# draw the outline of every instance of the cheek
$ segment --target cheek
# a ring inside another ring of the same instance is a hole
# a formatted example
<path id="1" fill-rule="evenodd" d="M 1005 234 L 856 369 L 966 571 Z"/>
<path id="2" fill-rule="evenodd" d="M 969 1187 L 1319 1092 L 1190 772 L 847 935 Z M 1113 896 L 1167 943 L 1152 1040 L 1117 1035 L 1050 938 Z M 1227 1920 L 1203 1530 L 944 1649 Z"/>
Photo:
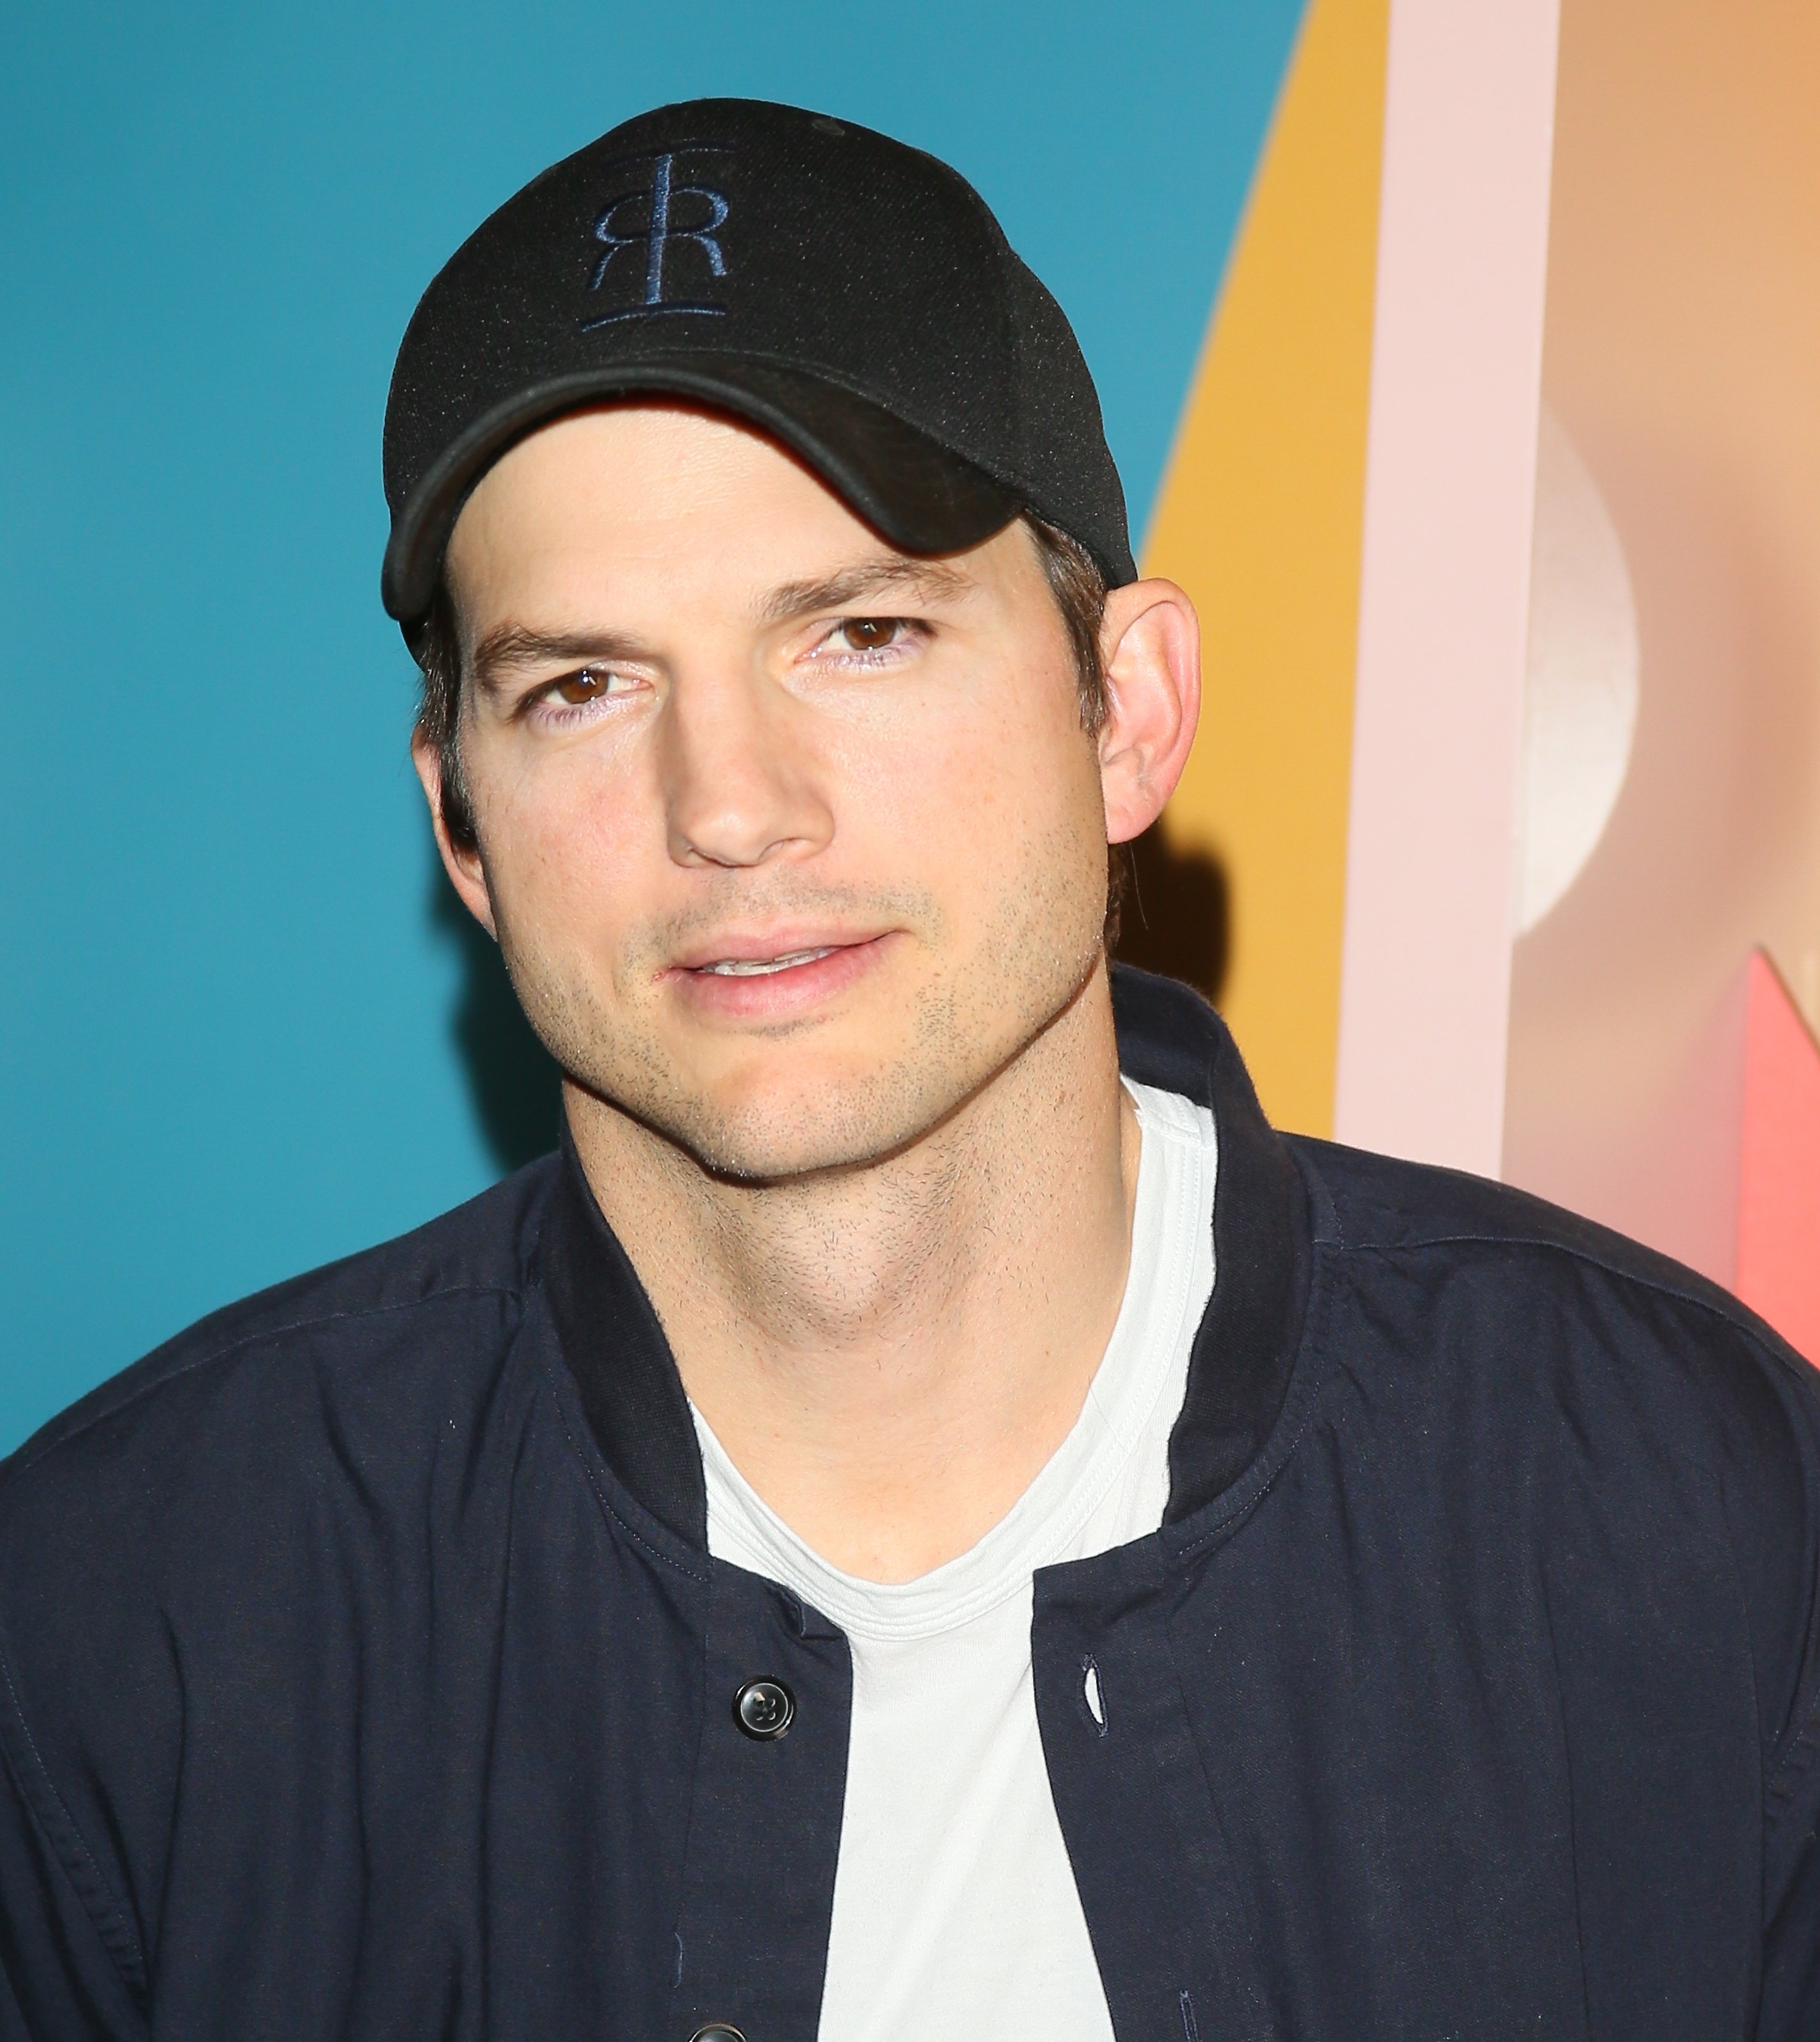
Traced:
<path id="1" fill-rule="evenodd" d="M 575 946 L 592 950 L 625 918 L 627 904 L 637 896 L 637 871 L 645 854 L 648 801 L 640 801 L 613 764 L 577 748 L 565 754 L 524 762 L 502 761 L 473 787 L 476 817 L 496 914 L 514 940 L 550 954 Z"/>
<path id="2" fill-rule="evenodd" d="M 828 755 L 839 832 L 851 846 L 884 859 L 896 855 L 914 865 L 945 862 L 970 839 L 988 832 L 1002 797 L 992 760 L 989 728 L 969 715 L 926 717 L 870 732 L 843 732 Z"/>
<path id="3" fill-rule="evenodd" d="M 1103 923 L 1106 866 L 1104 823 L 1095 748 L 1080 726 L 1071 676 L 1050 685 L 1027 674 L 1008 677 L 1002 687 L 843 742 L 839 759 L 841 878 L 920 891 L 939 907 L 943 961 L 924 960 L 975 1012 L 1021 1007 L 1033 975 L 1042 981 L 1032 996 L 1046 1003 L 1056 973 L 1072 983 L 1079 956 L 1096 949 Z"/>
<path id="4" fill-rule="evenodd" d="M 1053 858 L 1058 844 L 1084 836 L 1090 863 L 1103 861 L 1103 816 L 1095 751 L 1078 723 L 1072 680 L 1016 674 L 962 703 L 945 702 L 931 713 L 893 717 L 882 727 L 843 733 L 832 761 L 843 786 L 846 832 L 882 860 L 895 857 L 923 874 L 949 871 L 962 889 L 985 894 L 1000 891 L 1030 858 Z"/>

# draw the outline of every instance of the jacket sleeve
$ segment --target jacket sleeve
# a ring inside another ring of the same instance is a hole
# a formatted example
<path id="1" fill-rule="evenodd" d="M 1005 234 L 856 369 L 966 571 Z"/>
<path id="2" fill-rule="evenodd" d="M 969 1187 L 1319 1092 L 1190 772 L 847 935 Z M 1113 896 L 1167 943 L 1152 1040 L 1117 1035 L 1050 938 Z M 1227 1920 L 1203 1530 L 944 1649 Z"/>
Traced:
<path id="1" fill-rule="evenodd" d="M 141 2042 L 149 2032 L 143 2011 L 129 1990 L 71 1875 L 22 1790 L 16 1767 L 25 1731 L 0 1683 L 0 1724 L 6 1763 L 0 1765 L 0 2042 Z"/>
<path id="2" fill-rule="evenodd" d="M 1820 1762 L 1812 1765 L 1800 1807 L 1780 1811 L 1793 1814 L 1795 1834 L 1782 1834 L 1780 1823 L 1772 1823 L 1766 1869 L 1769 1882 L 1768 1897 L 1772 1909 L 1766 1936 L 1758 2042 L 1808 2042 L 1820 2032 L 1820 1845 L 1816 1841 L 1815 1784 L 1820 1781 Z M 1820 1725 L 1814 1725 L 1811 1734 L 1820 1738 Z"/>
<path id="3" fill-rule="evenodd" d="M 1734 1401 L 1726 1424 L 1728 1469 L 1723 1483 L 1734 1559 L 1749 1610 L 1763 1736 L 1763 1969 L 1757 2042 L 1807 2042 L 1820 2035 L 1820 1371 L 1761 1328 L 1752 1398 Z"/>

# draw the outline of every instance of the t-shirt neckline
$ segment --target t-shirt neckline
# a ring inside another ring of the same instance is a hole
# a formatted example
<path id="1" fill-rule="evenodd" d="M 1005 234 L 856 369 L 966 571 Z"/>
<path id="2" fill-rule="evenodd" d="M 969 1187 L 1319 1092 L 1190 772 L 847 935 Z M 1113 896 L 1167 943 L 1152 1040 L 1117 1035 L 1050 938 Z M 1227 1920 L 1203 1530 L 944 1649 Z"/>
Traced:
<path id="1" fill-rule="evenodd" d="M 791 1588 L 848 1633 L 881 1639 L 925 1639 L 965 1624 L 1027 1589 L 1035 1570 L 1070 1556 L 1084 1528 L 1125 1468 L 1160 1396 L 1176 1374 L 1172 1363 L 1191 1330 L 1183 1323 L 1191 1306 L 1197 1229 L 1208 1203 L 1203 1173 L 1217 1167 L 1211 1118 L 1185 1098 L 1125 1080 L 1138 1114 L 1141 1146 L 1130 1263 L 1115 1325 L 1073 1426 L 1011 1509 L 965 1551 L 927 1574 L 897 1584 L 871 1581 L 832 1566 L 774 1512 L 740 1474 L 699 1411 L 690 1406 L 702 1452 L 714 1548 L 724 1556 Z"/>

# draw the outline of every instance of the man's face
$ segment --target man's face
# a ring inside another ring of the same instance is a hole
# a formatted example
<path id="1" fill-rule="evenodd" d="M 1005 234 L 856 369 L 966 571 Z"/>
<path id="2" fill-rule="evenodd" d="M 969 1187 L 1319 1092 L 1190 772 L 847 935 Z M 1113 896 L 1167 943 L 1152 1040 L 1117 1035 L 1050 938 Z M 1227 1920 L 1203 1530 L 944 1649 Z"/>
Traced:
<path id="1" fill-rule="evenodd" d="M 467 667 L 461 743 L 480 851 L 457 867 L 464 895 L 492 923 L 530 1020 L 572 1078 L 720 1171 L 763 1180 L 865 1161 L 911 1143 L 976 1092 L 1068 1006 L 1099 961 L 1107 841 L 1097 749 L 1083 728 L 1070 648 L 1032 539 L 1020 526 L 939 563 L 899 555 L 772 442 L 723 420 L 676 407 L 620 406 L 568 417 L 521 442 L 490 472 L 464 509 L 448 553 Z"/>

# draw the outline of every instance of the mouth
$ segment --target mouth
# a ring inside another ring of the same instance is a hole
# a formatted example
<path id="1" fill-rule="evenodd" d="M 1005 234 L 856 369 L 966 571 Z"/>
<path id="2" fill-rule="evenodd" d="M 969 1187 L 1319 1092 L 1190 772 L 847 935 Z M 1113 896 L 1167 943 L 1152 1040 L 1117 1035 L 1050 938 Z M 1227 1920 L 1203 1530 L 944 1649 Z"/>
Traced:
<path id="1" fill-rule="evenodd" d="M 783 953 L 769 958 L 731 958 L 714 961 L 688 968 L 698 973 L 721 977 L 754 977 L 770 975 L 818 962 L 842 946 L 832 945 Z"/>
<path id="2" fill-rule="evenodd" d="M 793 1025 L 821 1015 L 878 968 L 894 946 L 894 932 L 853 933 L 801 929 L 734 933 L 725 931 L 672 964 L 665 977 L 699 1019 L 735 1024 Z M 843 940 L 813 940 L 839 934 Z"/>

